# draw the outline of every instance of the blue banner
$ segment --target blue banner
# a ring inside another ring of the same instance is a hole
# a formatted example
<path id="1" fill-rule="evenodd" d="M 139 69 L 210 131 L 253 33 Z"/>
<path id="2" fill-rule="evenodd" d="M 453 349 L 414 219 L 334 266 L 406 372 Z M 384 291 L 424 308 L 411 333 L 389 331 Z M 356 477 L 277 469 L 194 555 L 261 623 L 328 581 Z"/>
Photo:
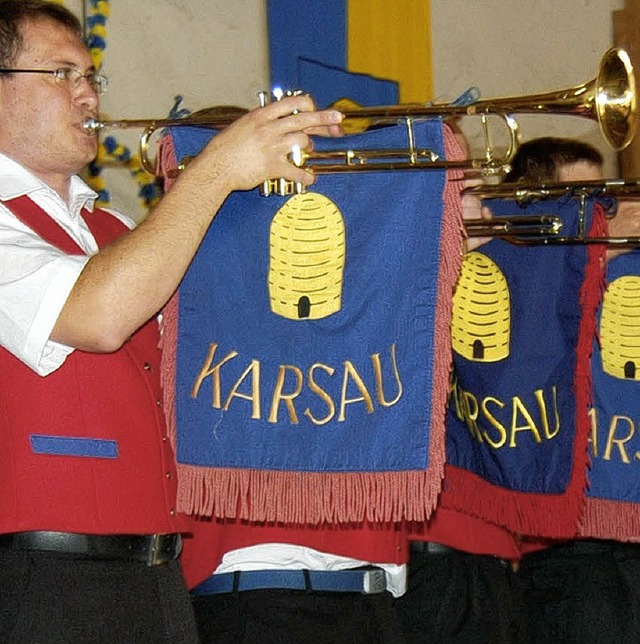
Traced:
<path id="1" fill-rule="evenodd" d="M 215 219 L 180 288 L 176 410 L 179 422 L 178 461 L 192 465 L 318 471 L 377 471 L 427 468 L 427 434 L 431 412 L 430 389 L 444 171 L 323 175 L 306 195 L 262 198 L 257 191 L 233 193 Z M 399 144 L 404 127 L 392 127 L 371 135 L 349 136 L 348 145 L 360 148 Z M 419 138 L 442 153 L 441 125 L 437 122 L 419 126 Z M 190 153 L 193 140 L 186 128 L 173 134 L 179 156 Z M 309 312 L 300 311 L 300 297 L 307 297 Z"/>
<path id="2" fill-rule="evenodd" d="M 356 496 L 327 502 L 373 508 L 386 496 L 398 517 L 409 506 L 408 495 L 420 506 L 432 495 L 396 476 L 407 473 L 439 483 L 442 471 L 430 471 L 435 462 L 441 469 L 443 453 L 433 462 L 429 447 L 433 431 L 444 432 L 444 404 L 449 363 L 449 337 L 435 330 L 439 295 L 446 177 L 444 170 L 320 174 L 311 189 L 301 195 L 262 197 L 257 190 L 233 193 L 216 216 L 178 291 L 175 409 L 178 462 L 187 469 L 197 489 L 248 476 L 252 473 L 307 473 L 311 475 L 357 475 Z M 406 127 L 393 126 L 339 139 L 317 139 L 315 149 L 394 149 L 406 147 Z M 211 135 L 198 129 L 178 128 L 172 134 L 177 160 L 199 151 Z M 437 120 L 415 124 L 416 145 L 444 156 L 443 125 Z M 337 485 L 352 486 L 353 480 L 339 479 L 326 483 L 295 481 L 300 494 Z M 436 367 L 442 384 L 442 400 L 432 400 Z M 366 482 L 367 475 L 393 475 L 383 481 Z M 277 489 L 291 485 L 280 477 Z M 456 277 L 452 271 L 448 294 Z M 436 428 L 432 421 L 442 413 Z"/>
<path id="3" fill-rule="evenodd" d="M 599 247 L 582 244 L 557 245 L 515 244 L 495 239 L 467 255 L 455 295 L 452 328 L 454 371 L 447 421 L 447 462 L 452 468 L 442 503 L 479 515 L 521 533 L 552 536 L 574 534 L 586 487 L 586 444 L 588 436 L 589 356 L 595 328 L 595 310 L 601 294 L 602 272 Z M 494 215 L 517 216 L 557 215 L 563 223 L 561 234 L 568 237 L 590 229 L 596 201 L 589 201 L 582 219 L 578 198 L 542 201 L 523 207 L 512 201 L 487 202 Z M 599 206 L 599 223 L 604 221 L 603 207 Z"/>
<path id="4" fill-rule="evenodd" d="M 640 427 L 640 253 L 636 251 L 616 257 L 609 262 L 607 276 L 608 286 L 600 312 L 598 342 L 594 343 L 593 366 L 594 408 L 592 417 L 594 428 L 591 441 L 592 462 L 588 495 L 594 498 L 640 503 Z"/>

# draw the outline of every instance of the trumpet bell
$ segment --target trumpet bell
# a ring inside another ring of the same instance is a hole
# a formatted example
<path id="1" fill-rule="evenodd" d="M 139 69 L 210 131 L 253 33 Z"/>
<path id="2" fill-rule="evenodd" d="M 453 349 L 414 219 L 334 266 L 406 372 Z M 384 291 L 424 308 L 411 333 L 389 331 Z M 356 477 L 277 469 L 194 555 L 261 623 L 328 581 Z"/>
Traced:
<path id="1" fill-rule="evenodd" d="M 614 150 L 619 151 L 627 147 L 634 137 L 636 130 L 636 118 L 637 100 L 635 82 L 632 64 L 626 51 L 618 48 L 613 48 L 604 53 L 592 92 L 594 93 L 595 109 L 601 130 L 608 143 Z"/>

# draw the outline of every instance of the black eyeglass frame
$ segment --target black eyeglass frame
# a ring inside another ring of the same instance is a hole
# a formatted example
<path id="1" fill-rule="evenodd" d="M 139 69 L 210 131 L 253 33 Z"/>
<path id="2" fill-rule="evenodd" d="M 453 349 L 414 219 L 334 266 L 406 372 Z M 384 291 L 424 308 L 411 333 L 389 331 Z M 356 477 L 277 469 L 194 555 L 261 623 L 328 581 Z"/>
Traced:
<path id="1" fill-rule="evenodd" d="M 108 79 L 105 75 L 95 71 L 89 72 L 86 74 L 81 74 L 80 71 L 71 67 L 61 67 L 54 70 L 32 69 L 0 68 L 0 74 L 27 73 L 49 74 L 53 76 L 56 81 L 65 82 L 69 80 L 68 75 L 71 71 L 77 73 L 78 83 L 83 77 L 87 80 L 92 88 L 99 95 L 103 94 L 107 91 L 108 83 Z"/>

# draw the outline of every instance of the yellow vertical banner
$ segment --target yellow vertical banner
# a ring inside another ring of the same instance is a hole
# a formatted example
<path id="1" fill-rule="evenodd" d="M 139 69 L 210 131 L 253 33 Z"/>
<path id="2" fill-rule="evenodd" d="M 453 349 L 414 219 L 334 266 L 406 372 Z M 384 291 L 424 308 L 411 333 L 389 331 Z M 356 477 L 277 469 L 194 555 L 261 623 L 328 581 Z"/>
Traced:
<path id="1" fill-rule="evenodd" d="M 431 23 L 430 0 L 347 0 L 348 71 L 362 73 L 398 82 L 400 101 L 423 103 L 433 99 L 433 85 L 431 42 Z"/>

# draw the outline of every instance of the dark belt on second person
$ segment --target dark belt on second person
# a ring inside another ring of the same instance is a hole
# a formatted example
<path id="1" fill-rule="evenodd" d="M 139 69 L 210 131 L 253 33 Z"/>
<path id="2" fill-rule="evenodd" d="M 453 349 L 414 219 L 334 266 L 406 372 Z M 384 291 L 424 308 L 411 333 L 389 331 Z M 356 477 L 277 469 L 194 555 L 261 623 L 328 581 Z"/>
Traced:
<path id="1" fill-rule="evenodd" d="M 434 542 L 420 541 L 410 541 L 410 552 L 420 554 L 431 554 L 435 555 L 444 554 L 449 554 L 459 552 L 448 546 Z"/>
<path id="2" fill-rule="evenodd" d="M 31 531 L 5 534 L 0 535 L 0 550 L 49 552 L 70 555 L 83 559 L 98 560 L 115 560 L 140 562 L 150 566 L 157 566 L 176 559 L 181 552 L 182 540 L 180 534 L 126 535 L 98 535 L 45 531 Z"/>
<path id="3" fill-rule="evenodd" d="M 411 554 L 428 555 L 432 555 L 436 556 L 441 555 L 450 555 L 455 554 L 466 555 L 467 553 L 445 545 L 434 542 L 420 541 L 411 541 L 409 546 Z M 479 557 L 486 557 L 487 560 L 500 562 L 499 563 L 504 566 L 511 566 L 511 563 L 507 560 L 494 555 L 483 555 L 477 554 L 470 556 Z"/>

